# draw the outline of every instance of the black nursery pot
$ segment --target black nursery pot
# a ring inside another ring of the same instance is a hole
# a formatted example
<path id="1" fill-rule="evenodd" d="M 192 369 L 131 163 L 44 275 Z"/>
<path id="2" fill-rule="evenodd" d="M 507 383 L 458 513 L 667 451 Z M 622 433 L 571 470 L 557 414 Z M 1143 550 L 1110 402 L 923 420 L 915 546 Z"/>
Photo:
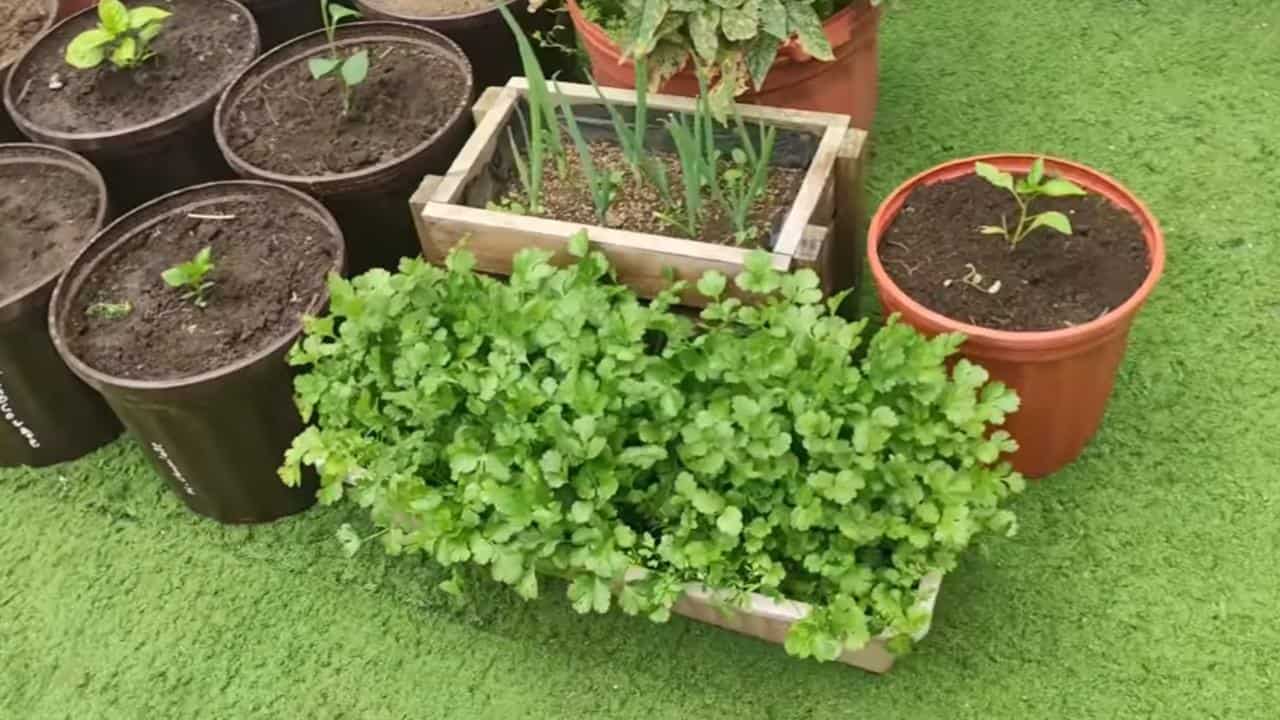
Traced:
<path id="1" fill-rule="evenodd" d="M 472 64 L 478 89 L 494 86 L 504 86 L 511 77 L 523 74 L 518 48 L 515 40 L 496 7 L 465 13 L 449 15 L 434 15 L 424 12 L 413 12 L 394 9 L 384 0 L 355 0 L 355 4 L 367 19 L 407 22 L 439 31 L 459 45 Z M 544 8 L 530 14 L 527 0 L 507 0 L 506 5 L 529 36 L 538 31 L 549 32 L 555 25 L 554 15 Z"/>
<path id="2" fill-rule="evenodd" d="M 285 174 L 255 166 L 239 155 L 229 140 L 229 124 L 243 98 L 267 79 L 313 57 L 330 52 L 328 42 L 323 30 L 298 38 L 262 56 L 236 79 L 219 100 L 213 123 L 217 143 L 230 166 L 241 177 L 283 184 L 306 192 L 319 199 L 335 215 L 347 239 L 349 264 L 353 275 L 375 267 L 394 269 L 401 258 L 419 255 L 420 249 L 408 200 L 425 175 L 445 172 L 473 129 L 468 109 L 474 89 L 474 76 L 465 54 L 448 38 L 436 31 L 404 23 L 384 22 L 361 22 L 340 26 L 337 37 L 338 52 L 349 55 L 353 46 L 369 48 L 376 58 L 378 46 L 401 45 L 427 49 L 454 66 L 467 83 L 456 106 L 449 111 L 448 120 L 401 155 L 354 171 L 322 175 Z M 338 139 L 316 138 L 319 143 L 337 143 Z"/>
<path id="3" fill-rule="evenodd" d="M 93 70 L 78 70 L 64 63 L 64 50 L 74 37 L 98 24 L 97 8 L 91 7 L 58 23 L 25 51 L 15 63 L 3 86 L 3 105 L 23 135 L 39 143 L 59 146 L 86 157 L 103 173 L 117 208 L 127 209 L 171 191 L 194 184 L 233 177 L 212 139 L 212 116 L 219 95 L 243 68 L 249 65 L 261 50 L 257 26 L 247 8 L 232 0 L 160 0 L 154 4 L 173 13 L 152 46 L 158 56 L 134 70 L 118 71 L 105 65 Z M 183 78 L 173 83 L 166 79 L 170 68 L 185 62 L 185 69 L 198 75 L 199 80 Z M 224 26 L 229 42 L 220 43 L 211 40 L 210 22 Z M 121 120 L 131 109 L 148 111 Z M 102 104 L 95 109 L 87 98 L 99 98 Z M 169 99 L 181 91 L 186 102 Z M 120 121 L 101 122 L 104 115 Z M 124 108 L 112 117 L 113 108 Z"/>
<path id="4" fill-rule="evenodd" d="M 324 27 L 319 2 L 315 0 L 242 0 L 256 18 L 259 27 L 263 50 L 269 50 L 289 40 Z"/>
<path id="5" fill-rule="evenodd" d="M 21 142 L 24 138 L 5 108 L 0 107 L 0 143 Z M 54 25 L 59 13 L 59 0 L 43 0 L 44 12 L 45 14 L 43 24 L 34 38 L 45 32 Z M 0 57 L 0 78 L 6 77 L 17 56 L 13 56 L 8 58 Z M 32 6 L 39 3 L 31 2 Z"/>
<path id="6" fill-rule="evenodd" d="M 75 459 L 113 440 L 122 430 L 119 422 L 100 396 L 76 377 L 59 357 L 50 338 L 47 319 L 50 299 L 62 267 L 43 277 L 31 278 L 30 285 L 5 299 L 0 291 L 0 466 L 44 466 Z M 91 184 L 97 197 L 97 211 L 91 227 L 84 235 L 85 243 L 100 230 L 108 214 L 108 199 L 105 185 L 99 172 L 85 160 L 58 148 L 26 144 L 0 145 L 0 167 L 16 167 L 22 172 L 34 174 L 42 165 L 78 174 Z M 14 242 L 18 238 L 0 238 L 0 242 Z"/>
<path id="7" fill-rule="evenodd" d="M 224 523 L 267 522 L 305 509 L 314 503 L 315 484 L 310 481 L 297 488 L 286 487 L 276 475 L 286 449 L 303 427 L 291 392 L 294 373 L 284 357 L 302 332 L 301 315 L 318 315 L 328 304 L 328 291 L 319 292 L 310 302 L 299 302 L 297 323 L 261 350 L 204 373 L 172 380 L 124 379 L 95 369 L 71 351 L 69 339 L 76 330 L 75 302 L 90 280 L 114 253 L 167 219 L 209 213 L 231 201 L 268 201 L 274 216 L 298 211 L 325 231 L 321 236 L 308 236 L 306 245 L 327 248 L 332 258 L 324 272 L 341 272 L 345 262 L 342 234 L 331 214 L 314 199 L 287 187 L 251 181 L 231 181 L 200 185 L 159 198 L 118 219 L 101 232 L 71 265 L 54 292 L 48 320 L 57 351 L 73 371 L 100 392 L 142 446 L 157 471 L 193 511 Z M 255 242 L 259 238 L 239 237 L 239 241 Z M 203 312 L 215 310 L 215 300 Z"/>

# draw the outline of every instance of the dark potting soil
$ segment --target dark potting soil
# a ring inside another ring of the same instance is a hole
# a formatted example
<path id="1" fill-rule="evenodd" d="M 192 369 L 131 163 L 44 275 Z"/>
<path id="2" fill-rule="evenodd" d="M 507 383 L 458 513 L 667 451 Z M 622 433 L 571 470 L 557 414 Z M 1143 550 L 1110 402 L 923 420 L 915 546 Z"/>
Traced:
<path id="1" fill-rule="evenodd" d="M 43 29 L 48 18 L 48 5 L 40 0 L 0 0 L 0 68 L 5 67 L 16 58 L 32 39 Z"/>
<path id="2" fill-rule="evenodd" d="M 658 213 L 683 220 L 682 207 L 669 208 L 649 181 L 636 182 L 619 146 L 607 141 L 590 142 L 592 162 L 597 170 L 622 173 L 622 183 L 605 217 L 606 227 L 661 235 L 688 238 L 688 234 L 662 217 Z M 566 138 L 566 171 L 562 177 L 549 161 L 543 175 L 543 195 L 544 217 L 589 225 L 599 225 L 590 190 L 578 156 Z M 770 171 L 763 197 L 757 200 L 749 214 L 751 225 L 759 229 L 758 236 L 744 245 L 751 247 L 768 247 L 797 194 L 806 172 L 800 169 L 774 166 Z M 717 205 L 705 220 L 696 240 L 718 244 L 736 245 L 731 220 Z M 682 173 L 679 159 L 675 155 L 658 151 L 650 154 L 664 162 L 672 193 L 682 197 Z M 527 198 L 518 177 L 512 177 L 500 190 L 498 196 L 506 203 L 526 204 Z"/>
<path id="3" fill-rule="evenodd" d="M 227 142 L 241 159 L 260 169 L 292 176 L 325 176 L 356 171 L 398 159 L 437 133 L 467 100 L 469 82 L 457 64 L 440 50 L 405 43 L 376 43 L 363 48 L 345 48 L 344 53 L 367 48 L 372 60 L 366 81 L 355 89 L 351 113 L 343 116 L 340 80 L 333 77 L 314 80 L 304 59 L 269 71 L 268 77 L 241 96 L 227 116 Z M 318 48 L 313 56 L 327 54 L 327 48 Z"/>
<path id="4" fill-rule="evenodd" d="M 366 4 L 374 9 L 404 17 L 415 18 L 438 17 L 471 13 L 493 8 L 496 4 L 491 0 L 366 0 Z"/>
<path id="5" fill-rule="evenodd" d="M 0 303 L 65 267 L 88 240 L 99 209 L 99 201 L 95 185 L 75 171 L 54 165 L 33 163 L 0 165 Z"/>
<path id="6" fill-rule="evenodd" d="M 879 258 L 893 281 L 914 300 L 951 319 L 997 330 L 1018 331 L 1056 330 L 1087 323 L 1118 307 L 1134 294 L 1150 272 L 1150 257 L 1139 225 L 1127 212 L 1100 195 L 1065 198 L 1038 198 L 1031 203 L 1030 213 L 1056 210 L 1068 216 L 1074 232 L 1068 237 L 1044 227 L 1033 231 L 1013 251 L 1003 237 L 979 234 L 979 226 L 1000 223 L 1002 214 L 1015 226 L 1019 211 L 1012 195 L 973 175 L 961 179 L 922 186 L 913 191 L 878 246 Z"/>
<path id="7" fill-rule="evenodd" d="M 224 0 L 152 0 L 147 4 L 173 12 L 151 47 L 157 55 L 131 71 L 116 71 L 108 62 L 94 69 L 78 70 L 66 64 L 63 50 L 76 35 L 97 25 L 96 13 L 87 13 L 54 29 L 24 63 L 14 70 L 15 101 L 22 115 L 42 128 L 64 132 L 83 133 L 112 131 L 139 125 L 183 110 L 215 95 L 254 59 L 256 43 L 247 19 Z"/>
<path id="8" fill-rule="evenodd" d="M 325 290 L 326 276 L 336 263 L 328 229 L 319 219 L 298 206 L 282 203 L 273 198 L 238 198 L 213 202 L 170 215 L 127 240 L 100 263 L 72 300 L 67 329 L 69 349 L 88 365 L 117 377 L 153 380 L 177 379 L 213 370 L 252 356 L 299 327 L 300 317 Z M 205 247 L 211 247 L 215 267 L 207 277 L 214 282 L 203 309 L 184 297 L 183 291 L 167 286 L 161 276 L 166 269 L 189 260 Z M 133 308 L 122 318 L 110 319 L 88 313 L 94 303 L 129 303 Z"/>

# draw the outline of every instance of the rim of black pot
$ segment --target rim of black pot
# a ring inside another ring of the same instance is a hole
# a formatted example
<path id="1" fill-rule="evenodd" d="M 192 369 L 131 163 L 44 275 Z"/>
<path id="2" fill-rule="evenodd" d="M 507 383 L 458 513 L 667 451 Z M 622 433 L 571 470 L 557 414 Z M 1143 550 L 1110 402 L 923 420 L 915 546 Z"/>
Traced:
<path id="1" fill-rule="evenodd" d="M 99 203 L 94 220 L 84 239 L 81 248 L 87 247 L 103 228 L 109 209 L 109 197 L 105 181 L 100 171 L 86 159 L 68 150 L 55 146 L 25 142 L 21 143 L 0 143 L 0 164 L 14 163 L 53 164 L 60 165 L 78 173 L 93 184 Z M 0 320 L 8 315 L 11 310 L 36 295 L 51 290 L 55 282 L 79 255 L 79 250 L 68 262 L 44 276 L 37 278 L 29 284 L 21 287 L 6 300 L 0 300 Z M 29 153 L 25 158 L 22 153 Z"/>
<path id="2" fill-rule="evenodd" d="M 225 86 L 215 86 L 192 102 L 164 116 L 139 124 L 111 130 L 75 133 L 45 128 L 31 121 L 16 108 L 13 99 L 13 86 L 17 71 L 40 44 L 63 26 L 86 14 L 97 12 L 97 5 L 93 5 L 66 18 L 46 29 L 35 42 L 29 44 L 12 64 L 3 82 L 3 104 L 17 126 L 25 132 L 28 128 L 43 138 L 67 142 L 90 143 L 96 141 L 108 141 L 124 136 L 138 134 L 176 124 L 191 111 L 215 100 L 225 90 Z M 246 6 L 235 0 L 212 0 L 224 3 L 234 12 L 239 13 L 253 31 L 254 46 L 249 67 L 261 52 L 261 33 L 256 20 Z M 229 82 L 233 83 L 238 76 L 232 76 Z"/>
<path id="3" fill-rule="evenodd" d="M 435 20 L 466 20 L 497 12 L 497 2 L 481 9 L 452 14 L 421 15 L 403 11 L 397 11 L 379 7 L 379 0 L 358 0 L 359 4 L 367 5 L 376 11 L 412 20 L 424 21 Z M 503 4 L 508 7 L 515 4 L 527 4 L 527 0 L 507 0 Z"/>
<path id="4" fill-rule="evenodd" d="M 232 167 L 239 173 L 241 168 L 251 169 L 255 177 L 286 185 L 303 185 L 312 189 L 335 185 L 344 185 L 384 173 L 425 152 L 460 120 L 470 107 L 475 84 L 474 69 L 458 44 L 439 31 L 406 22 L 392 21 L 364 21 L 344 25 L 338 28 L 337 42 L 358 41 L 377 41 L 377 37 L 351 36 L 355 33 L 372 32 L 382 29 L 402 34 L 396 40 L 417 40 L 436 45 L 453 55 L 464 71 L 466 86 L 462 98 L 448 118 L 426 139 L 390 160 L 349 172 L 321 175 L 293 175 L 270 171 L 248 162 L 232 149 L 227 141 L 224 122 L 232 101 L 239 100 L 248 79 L 258 74 L 264 68 L 274 70 L 285 55 L 303 45 L 318 40 L 328 41 L 324 29 L 310 32 L 282 44 L 262 55 L 241 72 L 225 90 L 217 103 L 213 120 L 215 139 L 219 149 Z M 301 55 L 294 61 L 301 61 L 306 55 Z M 349 37 L 342 38 L 344 31 Z"/>
<path id="5" fill-rule="evenodd" d="M 334 265 L 328 271 L 341 274 L 346 264 L 345 242 L 341 228 L 330 212 L 315 198 L 296 189 L 281 184 L 247 179 L 206 183 L 177 190 L 145 203 L 107 225 L 88 243 L 68 266 L 55 287 L 50 304 L 48 319 L 50 335 L 59 354 L 73 371 L 91 384 L 144 391 L 166 391 L 197 386 L 224 378 L 254 366 L 295 342 L 303 330 L 302 321 L 290 332 L 279 337 L 262 350 L 227 365 L 194 375 L 168 380 L 143 380 L 118 377 L 92 367 L 69 350 L 61 329 L 64 303 L 69 303 L 101 261 L 115 252 L 126 241 L 139 231 L 182 209 L 180 205 L 149 218 L 144 224 L 134 225 L 135 218 L 155 212 L 159 205 L 178 202 L 183 195 L 205 192 L 211 189 L 227 189 L 231 195 L 237 189 L 249 191 L 264 189 L 281 192 L 309 208 L 330 231 L 329 238 L 335 249 Z M 314 316 L 330 301 L 327 288 L 299 316 Z M 109 244 L 99 247 L 105 238 Z"/>

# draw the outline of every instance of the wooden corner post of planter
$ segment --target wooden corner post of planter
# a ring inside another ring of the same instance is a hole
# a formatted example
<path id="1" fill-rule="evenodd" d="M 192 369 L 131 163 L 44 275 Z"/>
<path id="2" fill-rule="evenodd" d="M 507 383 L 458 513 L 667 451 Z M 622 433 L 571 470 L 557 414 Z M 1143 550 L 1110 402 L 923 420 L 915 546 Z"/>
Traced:
<path id="1" fill-rule="evenodd" d="M 750 251 L 739 247 L 484 209 L 502 192 L 498 168 L 511 163 L 505 131 L 528 88 L 524 78 L 514 78 L 503 88 L 487 88 L 473 107 L 476 129 L 445 176 L 427 176 L 410 202 L 425 258 L 439 264 L 463 240 L 474 254 L 478 271 L 509 275 L 515 253 L 531 246 L 555 252 L 554 262 L 567 263 L 566 239 L 585 228 L 594 246 L 602 250 L 614 266 L 619 280 L 649 299 L 670 285 L 671 277 L 691 283 L 681 302 L 697 307 L 707 302 L 691 288 L 705 271 L 718 270 L 731 278 L 740 272 Z M 818 273 L 828 293 L 856 286 L 861 260 L 858 244 L 864 210 L 861 199 L 863 131 L 851 128 L 848 116 L 743 105 L 738 107 L 743 119 L 809 135 L 815 148 L 796 196 L 782 220 L 772 251 L 774 267 L 784 271 L 808 266 Z M 599 95 L 592 86 L 559 82 L 551 87 L 552 99 L 583 106 L 602 106 Z M 658 94 L 648 96 L 650 113 L 696 112 L 694 99 Z M 603 87 L 599 92 L 617 107 L 634 107 L 634 91 Z"/>

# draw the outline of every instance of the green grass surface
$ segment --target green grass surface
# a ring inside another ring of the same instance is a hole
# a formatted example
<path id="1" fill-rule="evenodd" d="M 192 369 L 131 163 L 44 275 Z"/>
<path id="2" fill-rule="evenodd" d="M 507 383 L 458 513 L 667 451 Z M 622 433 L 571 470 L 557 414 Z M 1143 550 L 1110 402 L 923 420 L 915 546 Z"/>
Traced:
<path id="1" fill-rule="evenodd" d="M 780 649 L 679 619 L 660 626 L 618 615 L 579 618 L 557 591 L 530 605 L 484 585 L 459 609 L 433 588 L 438 575 L 419 560 L 392 559 L 368 550 L 348 562 L 331 539 L 338 523 L 359 518 L 343 510 L 319 510 L 267 527 L 223 528 L 188 514 L 150 471 L 133 441 L 122 441 L 80 462 L 44 471 L 0 471 L 0 718 L 867 718 L 1275 718 L 1280 687 L 1280 364 L 1280 3 L 1269 0 L 1075 0 L 1071 2 L 899 0 L 884 27 L 881 102 L 870 192 L 874 200 L 913 172 L 954 156 L 1000 150 L 1045 152 L 1077 159 L 1124 179 L 1162 219 L 1169 244 L 1168 274 L 1137 324 L 1103 431 L 1077 463 L 1017 499 L 1022 534 L 982 546 L 944 584 L 932 634 L 887 677 L 789 659 Z"/>

